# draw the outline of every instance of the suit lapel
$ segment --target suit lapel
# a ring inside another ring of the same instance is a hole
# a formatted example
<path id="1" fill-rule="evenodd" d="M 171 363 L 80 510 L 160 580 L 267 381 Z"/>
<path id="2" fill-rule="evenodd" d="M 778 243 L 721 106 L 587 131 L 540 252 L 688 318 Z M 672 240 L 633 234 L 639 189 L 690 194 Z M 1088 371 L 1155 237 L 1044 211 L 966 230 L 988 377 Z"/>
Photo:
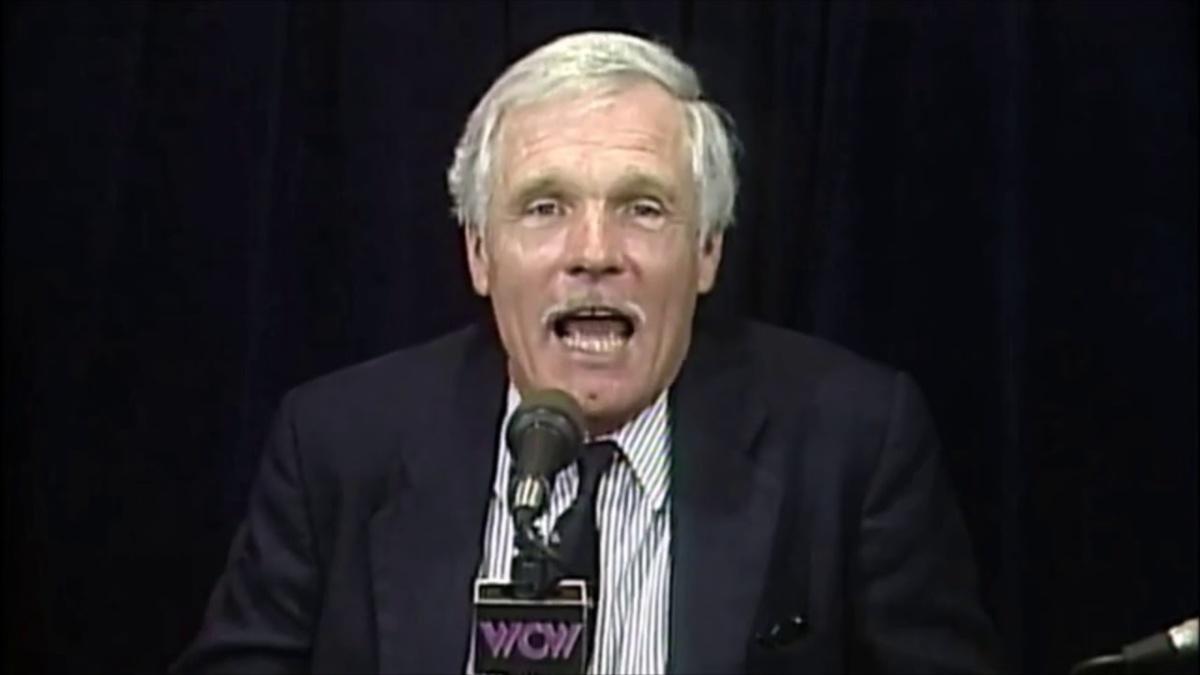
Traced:
<path id="1" fill-rule="evenodd" d="M 754 614 L 762 594 L 782 491 L 779 477 L 757 465 L 754 449 L 765 420 L 765 407 L 753 381 L 742 341 L 731 335 L 720 336 L 696 330 L 688 357 L 672 390 L 673 459 L 672 474 L 672 573 L 669 672 L 730 672 L 742 670 Z"/>
<path id="2" fill-rule="evenodd" d="M 469 644 L 472 588 L 482 550 L 482 536 L 495 465 L 497 430 L 503 412 L 504 372 L 502 356 L 493 332 L 483 327 L 472 332 L 454 380 L 449 402 L 433 400 L 424 415 L 412 413 L 411 427 L 389 481 L 390 498 L 370 520 L 369 540 L 373 598 L 376 610 L 380 671 L 385 672 L 462 672 Z"/>

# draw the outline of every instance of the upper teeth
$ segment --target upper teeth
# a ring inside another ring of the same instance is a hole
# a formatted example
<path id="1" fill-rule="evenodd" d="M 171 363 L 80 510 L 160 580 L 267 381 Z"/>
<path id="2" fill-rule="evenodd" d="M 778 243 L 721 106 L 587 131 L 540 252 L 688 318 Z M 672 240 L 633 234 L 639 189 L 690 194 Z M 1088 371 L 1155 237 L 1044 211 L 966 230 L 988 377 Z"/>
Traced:
<path id="1" fill-rule="evenodd" d="M 583 317 L 594 317 L 617 316 L 617 313 L 607 308 L 593 307 L 580 309 L 576 314 Z"/>
<path id="2" fill-rule="evenodd" d="M 595 336 L 586 336 L 575 333 L 570 333 L 562 338 L 563 344 L 570 349 L 593 353 L 610 353 L 624 345 L 625 339 L 616 335 L 610 335 L 601 337 Z"/>

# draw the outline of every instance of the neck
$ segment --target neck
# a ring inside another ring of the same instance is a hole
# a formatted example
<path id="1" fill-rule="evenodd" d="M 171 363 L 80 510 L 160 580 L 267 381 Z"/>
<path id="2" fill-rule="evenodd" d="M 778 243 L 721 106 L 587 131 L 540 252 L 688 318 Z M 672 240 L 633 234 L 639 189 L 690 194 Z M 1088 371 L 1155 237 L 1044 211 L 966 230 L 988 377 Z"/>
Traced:
<path id="1" fill-rule="evenodd" d="M 586 417 L 586 423 L 587 441 L 589 442 L 615 432 L 630 421 L 634 417 L 630 416 L 622 417 Z"/>

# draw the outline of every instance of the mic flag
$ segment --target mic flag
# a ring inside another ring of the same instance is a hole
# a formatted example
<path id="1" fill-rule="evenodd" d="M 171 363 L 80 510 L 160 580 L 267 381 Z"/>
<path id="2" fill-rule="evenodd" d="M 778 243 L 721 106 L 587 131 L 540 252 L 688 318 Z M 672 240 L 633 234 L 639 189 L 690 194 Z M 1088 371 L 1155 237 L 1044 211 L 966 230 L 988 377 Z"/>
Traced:
<path id="1" fill-rule="evenodd" d="M 504 675 L 584 675 L 588 664 L 588 631 L 589 611 L 594 603 L 583 580 L 563 580 L 544 597 L 532 599 L 519 597 L 511 583 L 476 581 L 474 631 L 474 669 L 476 673 L 494 673 Z"/>

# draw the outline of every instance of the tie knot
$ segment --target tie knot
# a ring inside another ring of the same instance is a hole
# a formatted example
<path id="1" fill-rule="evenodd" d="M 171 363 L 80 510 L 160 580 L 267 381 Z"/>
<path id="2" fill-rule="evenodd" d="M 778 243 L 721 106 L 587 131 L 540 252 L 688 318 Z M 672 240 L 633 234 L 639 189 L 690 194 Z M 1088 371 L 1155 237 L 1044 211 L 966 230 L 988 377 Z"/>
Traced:
<path id="1" fill-rule="evenodd" d="M 612 441 L 605 440 L 586 444 L 578 461 L 579 479 L 579 495 L 593 495 L 601 477 L 611 464 L 620 448 Z"/>

